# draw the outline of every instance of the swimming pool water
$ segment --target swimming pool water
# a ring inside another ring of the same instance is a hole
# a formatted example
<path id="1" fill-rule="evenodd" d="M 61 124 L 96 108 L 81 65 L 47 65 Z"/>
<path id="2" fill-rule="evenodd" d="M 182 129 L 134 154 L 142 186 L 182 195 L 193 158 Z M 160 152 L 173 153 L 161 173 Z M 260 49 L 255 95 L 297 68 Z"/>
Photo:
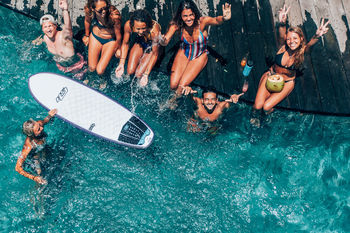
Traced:
<path id="1" fill-rule="evenodd" d="M 33 47 L 30 42 L 41 33 L 38 23 L 1 7 L 0 10 L 0 34 L 0 88 L 1 92 L 0 125 L 0 175 L 2 179 L 0 186 L 0 232 L 350 232 L 350 172 L 349 168 L 350 144 L 350 118 L 302 114 L 279 110 L 263 121 L 261 128 L 254 128 L 249 123 L 250 106 L 240 102 L 225 113 L 219 133 L 213 136 L 202 133 L 186 133 L 186 123 L 191 114 L 192 109 L 190 100 L 182 101 L 177 111 L 171 111 L 163 106 L 169 95 L 169 78 L 161 73 L 152 73 L 150 85 L 140 90 L 131 80 L 109 85 L 105 93 L 131 109 L 149 124 L 155 133 L 155 140 L 147 150 L 138 150 L 117 145 L 89 135 L 58 119 L 44 128 L 48 134 L 49 148 L 44 164 L 44 172 L 48 182 L 47 187 L 37 187 L 34 182 L 17 174 L 14 168 L 25 138 L 21 131 L 21 124 L 29 118 L 39 119 L 45 117 L 47 112 L 32 98 L 27 87 L 27 80 L 30 75 L 44 71 L 59 73 L 55 65 L 42 47 Z"/>

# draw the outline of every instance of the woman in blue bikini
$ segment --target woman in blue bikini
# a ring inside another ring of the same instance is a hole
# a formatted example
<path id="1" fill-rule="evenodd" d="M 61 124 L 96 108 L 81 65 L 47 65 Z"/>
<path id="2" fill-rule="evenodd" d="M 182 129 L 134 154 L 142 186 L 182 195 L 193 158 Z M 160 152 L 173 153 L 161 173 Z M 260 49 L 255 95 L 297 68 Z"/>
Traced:
<path id="1" fill-rule="evenodd" d="M 171 71 L 170 84 L 170 88 L 176 91 L 177 96 L 181 95 L 183 87 L 188 86 L 197 76 L 205 66 L 208 60 L 207 53 L 208 26 L 221 24 L 231 18 L 231 4 L 226 3 L 222 6 L 223 12 L 223 16 L 213 17 L 202 17 L 195 3 L 191 0 L 183 0 L 180 4 L 167 32 L 163 37 L 160 44 L 166 46 L 176 31 L 179 31 L 181 36 L 181 46 L 176 55 Z"/>
<path id="2" fill-rule="evenodd" d="M 302 31 L 300 27 L 289 27 L 287 31 L 286 28 L 287 14 L 290 8 L 284 7 L 279 10 L 279 20 L 280 24 L 279 31 L 279 42 L 281 46 L 275 57 L 275 64 L 266 72 L 265 72 L 261 78 L 255 101 L 253 108 L 253 112 L 255 116 L 256 110 L 263 110 L 268 113 L 272 112 L 274 107 L 290 94 L 294 88 L 294 82 L 296 75 L 296 70 L 301 67 L 304 60 L 304 53 L 319 40 L 317 39 L 329 31 L 327 27 L 329 21 L 325 24 L 323 19 L 319 28 L 318 28 L 314 37 L 307 43 Z M 268 78 L 272 73 L 276 73 L 282 76 L 285 82 L 283 89 L 277 93 L 271 93 L 266 87 L 266 82 Z M 259 125 L 259 120 L 254 117 L 250 120 L 253 125 Z"/>
<path id="3" fill-rule="evenodd" d="M 113 55 L 118 56 L 121 40 L 121 16 L 119 12 L 115 7 L 111 5 L 109 0 L 88 0 L 88 4 L 84 7 L 85 13 L 85 19 L 84 23 L 85 27 L 85 35 L 83 38 L 84 45 L 88 46 L 88 59 L 89 71 L 96 71 L 100 76 L 104 73 Z"/>
<path id="4" fill-rule="evenodd" d="M 132 48 L 131 48 L 128 61 L 127 72 L 130 75 L 135 73 L 135 77 L 140 78 L 140 86 L 145 86 L 148 82 L 148 77 L 151 71 L 157 60 L 158 56 L 158 45 L 157 41 L 160 34 L 161 28 L 159 24 L 156 21 L 152 20 L 150 13 L 148 11 L 139 9 L 135 11 L 131 14 L 130 20 L 127 21 L 124 26 L 124 33 L 123 40 L 121 48 L 121 52 L 120 61 L 118 66 L 115 71 L 117 77 L 121 77 L 124 72 L 124 66 L 126 58 L 128 54 L 129 46 L 129 41 L 132 34 L 135 34 L 135 42 Z"/>

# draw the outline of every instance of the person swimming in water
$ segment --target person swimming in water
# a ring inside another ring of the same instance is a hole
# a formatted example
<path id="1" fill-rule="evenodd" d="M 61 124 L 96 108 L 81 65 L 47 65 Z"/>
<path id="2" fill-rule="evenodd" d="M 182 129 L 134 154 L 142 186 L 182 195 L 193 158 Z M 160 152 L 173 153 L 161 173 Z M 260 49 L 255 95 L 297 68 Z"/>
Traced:
<path id="1" fill-rule="evenodd" d="M 223 101 L 219 101 L 216 91 L 210 87 L 202 90 L 202 98 L 196 97 L 197 96 L 192 96 L 194 102 L 195 102 L 197 109 L 194 113 L 193 118 L 192 116 L 188 122 L 188 130 L 193 132 L 197 132 L 201 131 L 201 123 L 204 123 L 206 126 L 208 122 L 212 122 L 217 121 L 222 114 L 224 110 L 230 107 L 230 103 L 237 103 L 239 99 L 244 93 L 231 95 L 230 98 Z M 187 95 L 196 93 L 198 92 L 187 86 L 183 87 L 182 94 Z"/>
<path id="2" fill-rule="evenodd" d="M 127 21 L 124 26 L 124 35 L 122 44 L 121 49 L 121 55 L 119 64 L 115 71 L 117 78 L 120 78 L 124 72 L 124 66 L 126 58 L 128 54 L 129 45 L 129 41 L 132 34 L 135 34 L 134 44 L 130 51 L 128 62 L 127 71 L 128 75 L 135 74 L 136 77 L 140 79 L 140 86 L 146 86 L 148 82 L 148 77 L 158 58 L 159 53 L 158 38 L 161 32 L 161 27 L 157 22 L 153 20 L 149 12 L 143 9 L 135 10 L 131 15 L 130 20 Z"/>
<path id="3" fill-rule="evenodd" d="M 28 178 L 33 180 L 38 183 L 44 185 L 48 183 L 41 175 L 41 171 L 39 159 L 40 155 L 40 151 L 42 151 L 46 143 L 46 139 L 47 135 L 44 131 L 44 127 L 57 112 L 57 109 L 53 109 L 49 111 L 49 112 L 47 117 L 42 120 L 36 121 L 30 119 L 23 123 L 22 129 L 23 133 L 27 136 L 20 156 L 17 161 L 15 169 L 18 173 Z M 33 153 L 33 157 L 35 170 L 37 174 L 35 175 L 28 172 L 23 169 L 23 165 L 29 154 Z"/>
<path id="4" fill-rule="evenodd" d="M 68 6 L 67 0 L 59 0 L 59 7 L 62 11 L 64 23 L 62 27 L 62 31 L 57 30 L 57 23 L 53 16 L 49 14 L 44 15 L 40 19 L 40 24 L 42 28 L 44 35 L 43 39 L 40 37 L 32 42 L 37 45 L 38 45 L 45 41 L 45 43 L 49 52 L 54 55 L 53 59 L 54 59 L 59 70 L 65 73 L 72 73 L 74 77 L 78 79 L 82 79 L 87 70 L 85 66 L 87 64 L 82 55 L 78 52 L 76 55 L 73 43 L 73 36 L 71 20 L 69 15 Z"/>
<path id="5" fill-rule="evenodd" d="M 190 85 L 206 65 L 208 60 L 207 39 L 208 41 L 208 27 L 211 25 L 219 25 L 226 21 L 230 20 L 231 16 L 231 5 L 227 3 L 223 4 L 222 8 L 223 12 L 223 16 L 211 17 L 202 17 L 196 4 L 191 0 L 183 0 L 180 4 L 174 17 L 170 23 L 169 29 L 160 42 L 161 46 L 166 46 L 170 41 L 176 31 L 180 31 L 181 45 L 177 53 L 171 69 L 170 88 L 176 92 L 175 97 L 179 97 L 182 92 L 182 86 L 186 86 Z"/>
<path id="6" fill-rule="evenodd" d="M 250 120 L 251 124 L 260 127 L 260 121 L 257 117 L 257 111 L 262 109 L 267 113 L 271 113 L 274 109 L 274 107 L 287 97 L 292 91 L 295 85 L 296 71 L 301 67 L 304 60 L 304 53 L 317 42 L 319 38 L 325 34 L 328 30 L 327 26 L 329 22 L 325 23 L 323 18 L 320 25 L 312 39 L 307 43 L 301 28 L 297 27 L 290 27 L 286 30 L 287 15 L 290 8 L 284 5 L 279 12 L 279 20 L 280 24 L 279 31 L 279 41 L 280 47 L 275 57 L 275 63 L 269 70 L 262 75 L 259 85 L 254 104 L 252 114 L 253 116 Z M 284 86 L 282 90 L 278 92 L 269 91 L 266 86 L 267 81 L 270 75 L 277 74 L 283 77 L 284 82 Z"/>

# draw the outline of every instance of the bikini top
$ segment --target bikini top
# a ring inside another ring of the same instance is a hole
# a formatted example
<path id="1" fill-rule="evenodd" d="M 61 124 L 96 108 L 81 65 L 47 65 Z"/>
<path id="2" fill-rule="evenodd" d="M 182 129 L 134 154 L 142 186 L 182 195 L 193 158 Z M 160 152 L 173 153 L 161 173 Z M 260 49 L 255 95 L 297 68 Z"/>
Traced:
<path id="1" fill-rule="evenodd" d="M 286 51 L 285 52 L 278 54 L 276 54 L 275 59 L 275 64 L 281 67 L 291 71 L 295 71 L 296 69 L 294 65 L 294 64 L 290 66 L 284 66 L 282 65 L 282 61 L 283 55 L 284 55 Z"/>
<path id="2" fill-rule="evenodd" d="M 183 33 L 181 30 L 181 41 L 182 41 L 181 45 L 181 49 L 184 49 L 186 57 L 192 60 L 200 56 L 202 53 L 207 52 L 207 42 L 208 38 L 204 36 L 201 30 L 199 30 L 199 35 L 197 40 L 192 43 L 189 43 L 185 38 L 183 35 Z"/>
<path id="3" fill-rule="evenodd" d="M 103 29 L 107 29 L 107 27 L 99 22 L 95 17 L 92 22 L 92 24 L 97 26 L 99 28 Z"/>

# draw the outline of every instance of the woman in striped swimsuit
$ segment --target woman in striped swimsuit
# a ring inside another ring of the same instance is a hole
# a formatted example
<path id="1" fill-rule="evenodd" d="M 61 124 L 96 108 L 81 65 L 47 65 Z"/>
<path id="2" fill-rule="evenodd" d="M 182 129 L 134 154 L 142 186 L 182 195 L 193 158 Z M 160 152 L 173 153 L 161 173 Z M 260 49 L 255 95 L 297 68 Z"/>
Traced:
<path id="1" fill-rule="evenodd" d="M 161 41 L 161 45 L 166 46 L 176 31 L 179 31 L 181 35 L 181 46 L 176 56 L 171 70 L 170 85 L 171 89 L 176 90 L 177 97 L 181 95 L 183 87 L 190 85 L 192 82 L 206 65 L 208 59 L 207 55 L 208 51 L 207 50 L 208 26 L 221 24 L 231 18 L 231 5 L 227 3 L 223 5 L 223 16 L 213 17 L 202 17 L 198 9 L 198 8 L 192 0 L 183 0 L 180 4 L 167 32 Z"/>

